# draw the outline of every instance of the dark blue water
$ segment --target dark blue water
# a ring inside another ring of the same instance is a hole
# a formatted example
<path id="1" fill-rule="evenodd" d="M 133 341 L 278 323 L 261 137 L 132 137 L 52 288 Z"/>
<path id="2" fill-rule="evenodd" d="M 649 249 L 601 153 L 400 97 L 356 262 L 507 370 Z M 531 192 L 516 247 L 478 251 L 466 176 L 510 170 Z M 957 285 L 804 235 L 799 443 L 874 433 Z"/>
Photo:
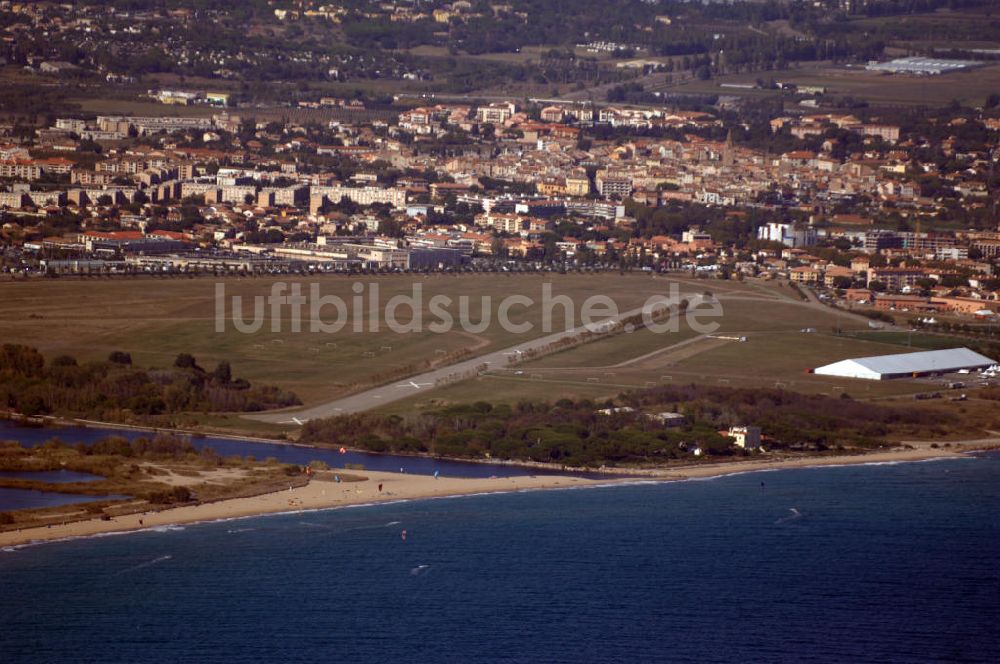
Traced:
<path id="1" fill-rule="evenodd" d="M 0 487 L 0 511 L 5 511 L 66 505 L 103 500 L 120 499 L 126 496 L 95 496 L 77 495 L 54 492 L 8 488 Z M 55 484 L 98 481 L 105 478 L 97 475 L 60 469 L 49 471 L 0 471 L 0 478 L 21 479 L 32 480 Z"/>
<path id="2" fill-rule="evenodd" d="M 152 532 L 42 545 L 0 554 L 0 653 L 10 662 L 525 662 L 997 662 L 1000 653 L 1000 456 L 904 465 L 792 470 L 682 483 L 467 497 L 264 517 Z"/>
<path id="3" fill-rule="evenodd" d="M 129 497 L 121 495 L 106 495 L 102 496 L 62 493 L 27 489 L 20 489 L 0 487 L 0 512 L 27 509 L 61 506 L 106 500 L 120 500 Z"/>
<path id="4" fill-rule="evenodd" d="M 192 445 L 198 449 L 209 447 L 224 456 L 253 456 L 260 460 L 272 457 L 283 463 L 305 465 L 313 461 L 323 461 L 335 468 L 342 468 L 346 464 L 360 464 L 369 470 L 398 472 L 402 469 L 407 473 L 429 475 L 439 472 L 442 476 L 476 478 L 495 476 L 508 477 L 533 475 L 540 471 L 526 467 L 498 464 L 472 463 L 429 458 L 394 455 L 384 455 L 353 451 L 340 454 L 337 450 L 258 442 L 239 439 L 207 436 L 191 439 Z M 71 426 L 67 427 L 21 427 L 8 420 L 0 420 L 0 440 L 13 440 L 28 446 L 39 445 L 55 437 L 69 444 L 92 444 L 107 436 L 113 435 L 132 440 L 141 437 L 153 437 L 153 432 L 108 428 Z M 562 473 L 546 470 L 544 474 L 564 474 L 582 477 L 600 478 L 605 476 L 597 473 L 572 472 Z"/>
<path id="5" fill-rule="evenodd" d="M 62 469 L 58 470 L 44 471 L 8 471 L 0 470 L 0 478 L 23 479 L 59 484 L 64 483 L 89 482 L 103 480 L 102 476 Z"/>

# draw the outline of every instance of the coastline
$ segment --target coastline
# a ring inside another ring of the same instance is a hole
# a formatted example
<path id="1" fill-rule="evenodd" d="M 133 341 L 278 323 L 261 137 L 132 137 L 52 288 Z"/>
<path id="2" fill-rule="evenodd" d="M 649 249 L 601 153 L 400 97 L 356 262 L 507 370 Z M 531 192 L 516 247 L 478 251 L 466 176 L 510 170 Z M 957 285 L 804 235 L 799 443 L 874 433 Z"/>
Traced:
<path id="1" fill-rule="evenodd" d="M 858 452 L 854 454 L 839 453 L 833 456 L 816 456 L 785 459 L 770 457 L 712 463 L 697 463 L 683 466 L 659 467 L 621 467 L 615 466 L 575 467 L 553 462 L 543 462 L 520 459 L 476 458 L 438 456 L 429 453 L 409 452 L 378 453 L 361 448 L 347 447 L 347 451 L 374 456 L 391 456 L 440 460 L 461 463 L 491 465 L 529 469 L 543 473 L 598 473 L 613 481 L 615 475 L 627 476 L 633 479 L 640 477 L 660 477 L 681 471 L 693 477 L 701 477 L 702 470 L 726 466 L 761 463 L 776 464 L 780 467 L 797 467 L 802 461 L 812 466 L 845 464 L 844 459 L 884 454 L 931 454 L 935 456 L 948 456 L 956 453 L 1000 449 L 1000 431 L 987 431 L 990 436 L 973 440 L 914 441 L 900 440 L 894 444 L 910 446 L 910 449 L 892 448 L 883 452 Z M 8 410 L 0 413 L 8 419 L 18 421 L 40 420 L 44 427 L 75 426 L 94 429 L 115 429 L 204 438 L 211 437 L 229 440 L 270 444 L 303 449 L 331 450 L 338 449 L 335 445 L 325 446 L 291 440 L 213 431 L 204 431 L 53 416 L 41 416 L 33 419 Z M 730 473 L 720 473 L 710 470 L 711 476 Z M 830 464 L 826 459 L 838 459 Z M 849 463 L 865 463 L 860 460 Z M 932 448 L 935 443 L 941 447 Z M 921 457 L 912 460 L 925 460 Z"/>
<path id="2" fill-rule="evenodd" d="M 42 416 L 31 418 L 8 411 L 4 413 L 8 420 L 41 424 L 43 428 L 74 427 L 133 431 L 201 438 L 216 438 L 241 442 L 262 443 L 302 449 L 313 449 L 327 451 L 336 450 L 339 445 L 319 445 L 291 440 L 213 431 L 205 431 L 112 422 L 52 416 Z M 493 465 L 534 470 L 539 472 L 572 473 L 598 473 L 610 475 L 637 475 L 646 472 L 641 469 L 610 467 L 591 468 L 566 466 L 562 464 L 511 459 L 473 458 L 442 456 L 426 453 L 400 451 L 385 453 L 376 452 L 362 448 L 346 447 L 351 452 L 378 457 L 392 456 L 419 459 L 428 459 L 471 464 Z"/>
<path id="3" fill-rule="evenodd" d="M 924 447 L 891 450 L 860 455 L 844 455 L 790 459 L 759 459 L 688 466 L 657 470 L 621 478 L 590 479 L 568 476 L 541 475 L 506 478 L 454 478 L 372 471 L 364 471 L 365 481 L 339 483 L 314 479 L 305 486 L 249 498 L 241 498 L 115 517 L 110 522 L 96 518 L 64 524 L 0 532 L 0 547 L 15 547 L 51 541 L 72 539 L 271 514 L 490 493 L 505 493 L 534 490 L 623 485 L 639 482 L 667 482 L 713 478 L 745 473 L 831 466 L 864 465 L 913 462 L 953 458 L 967 458 L 966 453 L 983 448 L 983 445 L 954 445 L 948 449 Z"/>

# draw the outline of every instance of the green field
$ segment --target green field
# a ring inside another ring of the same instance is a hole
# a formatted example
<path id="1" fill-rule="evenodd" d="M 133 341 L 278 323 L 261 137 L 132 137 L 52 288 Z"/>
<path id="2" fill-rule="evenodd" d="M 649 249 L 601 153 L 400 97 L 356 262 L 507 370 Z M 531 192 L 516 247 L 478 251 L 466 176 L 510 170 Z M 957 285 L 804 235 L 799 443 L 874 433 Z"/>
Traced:
<path id="1" fill-rule="evenodd" d="M 853 337 L 864 340 L 910 348 L 914 351 L 925 350 L 933 350 L 960 347 L 968 345 L 969 340 L 961 337 L 914 332 L 910 333 L 903 331 L 860 331 L 852 334 Z"/>
<path id="2" fill-rule="evenodd" d="M 113 350 L 129 351 L 139 367 L 168 366 L 180 352 L 192 353 L 205 366 L 228 359 L 237 374 L 253 381 L 268 381 L 296 391 L 307 404 L 328 400 L 362 387 L 402 377 L 400 372 L 415 373 L 450 353 L 465 351 L 474 355 L 517 343 L 522 338 L 493 324 L 479 334 L 460 330 L 438 335 L 426 329 L 418 333 L 397 334 L 381 324 L 379 331 L 354 332 L 353 317 L 339 333 L 310 332 L 306 321 L 300 334 L 292 332 L 286 320 L 280 332 L 271 332 L 270 321 L 257 333 L 243 335 L 228 323 L 224 334 L 215 332 L 215 279 L 151 279 L 130 280 L 112 279 L 42 281 L 0 284 L 0 336 L 4 341 L 34 345 L 48 355 L 69 354 L 82 359 L 103 359 Z M 432 295 L 447 295 L 457 304 L 462 295 L 470 297 L 469 318 L 473 323 L 482 320 L 481 297 L 492 298 L 492 320 L 502 296 L 518 293 L 533 298 L 537 304 L 530 308 L 514 307 L 509 314 L 513 323 L 531 323 L 534 327 L 527 337 L 541 336 L 541 276 L 468 275 L 460 278 L 439 276 L 420 277 L 424 292 L 422 313 L 425 323 L 435 320 L 427 306 Z M 548 278 L 554 295 L 564 294 L 576 301 L 596 293 L 608 293 L 623 310 L 638 307 L 649 296 L 659 292 L 665 283 L 646 276 L 590 275 L 554 275 Z M 266 279 L 224 279 L 227 296 L 241 295 L 248 321 L 251 313 L 250 298 L 269 295 L 272 282 Z M 382 305 L 393 296 L 411 294 L 410 277 L 365 277 L 366 293 L 377 283 Z M 310 283 L 317 282 L 323 295 L 335 295 L 352 304 L 354 279 L 325 276 L 300 282 L 307 293 Z M 399 314 L 400 322 L 407 321 L 408 309 L 402 307 Z M 561 309 L 555 309 L 557 329 Z"/>
<path id="3" fill-rule="evenodd" d="M 517 375 L 507 372 L 504 378 L 517 380 L 516 384 L 506 384 L 511 393 L 507 400 L 515 400 L 523 386 L 541 381 L 586 388 L 586 392 L 610 397 L 627 387 L 640 388 L 658 384 L 682 384 L 693 383 L 737 387 L 779 387 L 802 392 L 838 394 L 845 392 L 859 397 L 900 395 L 922 391 L 925 387 L 909 381 L 876 382 L 830 378 L 807 373 L 811 368 L 850 357 L 905 352 L 907 348 L 820 333 L 806 334 L 796 331 L 749 335 L 747 343 L 719 340 L 706 340 L 691 344 L 674 353 L 670 349 L 631 365 L 619 366 L 572 364 L 564 361 L 558 366 L 545 366 L 540 363 L 526 364 L 523 374 Z M 500 397 L 503 384 L 493 388 L 494 399 Z M 560 356 L 553 356 L 552 365 Z M 586 350 L 571 351 L 583 354 Z"/>
<path id="4" fill-rule="evenodd" d="M 535 300 L 534 306 L 512 309 L 511 322 L 530 322 L 535 328 L 523 337 L 494 324 L 478 333 L 464 331 L 396 333 L 381 325 L 378 331 L 355 332 L 353 319 L 337 334 L 305 331 L 294 333 L 285 319 L 279 332 L 270 330 L 270 318 L 259 332 L 244 335 L 227 322 L 225 332 L 215 332 L 215 280 L 178 278 L 50 280 L 0 284 L 0 339 L 36 346 L 49 358 L 68 353 L 82 360 L 104 359 L 113 350 L 128 351 L 138 367 L 168 367 L 179 353 L 192 353 L 205 368 L 225 359 L 231 363 L 235 375 L 295 391 L 307 406 L 322 403 L 360 390 L 421 373 L 437 365 L 516 345 L 520 341 L 542 335 L 541 286 L 548 281 L 555 295 L 567 295 L 578 305 L 586 296 L 608 294 L 623 311 L 640 306 L 652 294 L 664 294 L 671 281 L 678 281 L 686 298 L 710 292 L 723 309 L 717 334 L 748 337 L 746 342 L 706 337 L 682 322 L 679 331 L 661 335 L 647 330 L 612 336 L 462 382 L 426 391 L 384 409 L 404 413 L 457 401 L 555 400 L 564 397 L 610 398 L 624 390 L 657 384 L 694 382 L 742 387 L 784 387 L 804 392 L 849 393 L 857 397 L 906 394 L 923 388 L 909 381 L 877 383 L 820 377 L 807 373 L 810 368 L 849 357 L 905 352 L 906 333 L 869 332 L 866 320 L 799 299 L 785 287 L 756 281 L 672 280 L 644 275 L 470 275 L 413 277 L 365 277 L 366 289 L 377 282 L 382 306 L 390 297 L 410 294 L 415 279 L 423 284 L 424 324 L 435 320 L 427 306 L 430 296 L 471 297 L 470 320 L 481 321 L 480 296 L 492 297 L 492 317 L 502 296 L 521 293 Z M 280 426 L 248 422 L 235 415 L 196 415 L 192 424 L 273 435 L 285 430 Z M 241 295 L 248 320 L 252 309 L 248 299 L 269 294 L 273 280 L 260 278 L 222 279 L 228 296 Z M 324 295 L 335 294 L 350 303 L 354 278 L 324 276 L 299 280 L 306 292 L 314 281 Z M 835 326 L 847 332 L 842 337 L 831 334 Z M 404 307 L 399 321 L 409 319 Z"/>
<path id="5" fill-rule="evenodd" d="M 71 98 L 70 103 L 79 104 L 81 111 L 87 113 L 110 115 L 164 116 L 177 117 L 210 117 L 214 114 L 220 113 L 223 109 L 204 106 L 185 106 L 162 104 L 150 99 L 145 100 L 97 97 Z"/>
<path id="6" fill-rule="evenodd" d="M 780 387 L 802 392 L 834 394 L 847 393 L 859 398 L 905 395 L 925 390 L 926 386 L 908 381 L 875 382 L 824 377 L 808 373 L 808 369 L 850 357 L 906 352 L 898 337 L 867 338 L 867 321 L 830 309 L 804 303 L 784 287 L 758 283 L 734 284 L 710 283 L 724 310 L 718 334 L 748 337 L 745 343 L 731 340 L 703 338 L 689 328 L 665 336 L 644 331 L 610 337 L 460 383 L 384 407 L 383 412 L 413 412 L 454 402 L 480 400 L 514 402 L 524 399 L 611 398 L 623 391 L 661 384 L 699 383 L 735 387 Z M 834 326 L 846 331 L 842 337 L 832 334 Z"/>
<path id="7" fill-rule="evenodd" d="M 981 106 L 988 95 L 1000 90 L 1000 65 L 992 65 L 967 71 L 927 77 L 886 74 L 866 71 L 863 67 L 825 66 L 804 65 L 799 68 L 769 73 L 775 80 L 799 85 L 820 86 L 827 88 L 827 95 L 836 97 L 849 96 L 867 100 L 874 103 L 941 106 L 956 100 L 968 105 Z M 759 73 L 722 76 L 710 81 L 691 81 L 663 89 L 675 92 L 761 96 L 780 96 L 781 92 L 766 90 L 745 90 L 719 87 L 721 83 L 751 84 L 763 76 Z"/>
<path id="8" fill-rule="evenodd" d="M 532 380 L 528 378 L 510 375 L 486 375 L 437 389 L 432 392 L 400 401 L 375 409 L 375 412 L 407 415 L 435 409 L 448 404 L 484 401 L 495 403 L 514 403 L 522 400 L 552 402 L 561 398 L 587 398 L 597 400 L 611 398 L 630 386 L 625 385 L 615 386 L 560 380 Z"/>
<path id="9" fill-rule="evenodd" d="M 610 399 L 624 391 L 664 384 L 699 384 L 751 388 L 781 388 L 807 393 L 837 395 L 846 393 L 856 398 L 901 396 L 926 391 L 927 386 L 911 381 L 878 382 L 818 376 L 807 373 L 806 369 L 849 357 L 897 352 L 905 352 L 906 348 L 828 335 L 791 332 L 751 338 L 747 343 L 722 343 L 675 363 L 657 364 L 655 358 L 635 366 L 620 368 L 573 366 L 561 361 L 559 368 L 545 366 L 569 355 L 586 353 L 586 347 L 551 356 L 542 361 L 524 365 L 521 375 L 510 369 L 478 377 L 380 408 L 380 412 L 404 414 L 437 408 L 450 403 L 481 401 L 513 403 L 522 400 L 550 402 L 560 398 Z M 627 359 L 630 352 L 623 343 L 621 359 Z"/>
<path id="10" fill-rule="evenodd" d="M 643 329 L 630 334 L 622 334 L 557 353 L 552 354 L 526 364 L 526 368 L 534 369 L 567 367 L 572 368 L 612 366 L 629 360 L 660 351 L 682 341 L 694 338 L 698 334 L 686 327 L 678 332 L 663 334 Z"/>

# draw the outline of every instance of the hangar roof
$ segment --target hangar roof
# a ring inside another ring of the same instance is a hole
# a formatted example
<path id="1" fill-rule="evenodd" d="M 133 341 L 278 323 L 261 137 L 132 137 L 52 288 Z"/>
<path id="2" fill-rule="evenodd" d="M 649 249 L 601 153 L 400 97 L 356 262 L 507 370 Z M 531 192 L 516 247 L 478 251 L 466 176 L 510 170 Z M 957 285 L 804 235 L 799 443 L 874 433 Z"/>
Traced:
<path id="1" fill-rule="evenodd" d="M 857 358 L 845 360 L 817 368 L 814 373 L 823 374 L 848 375 L 868 374 L 891 375 L 918 373 L 944 372 L 967 368 L 975 368 L 995 364 L 994 360 L 966 348 L 947 349 Z"/>

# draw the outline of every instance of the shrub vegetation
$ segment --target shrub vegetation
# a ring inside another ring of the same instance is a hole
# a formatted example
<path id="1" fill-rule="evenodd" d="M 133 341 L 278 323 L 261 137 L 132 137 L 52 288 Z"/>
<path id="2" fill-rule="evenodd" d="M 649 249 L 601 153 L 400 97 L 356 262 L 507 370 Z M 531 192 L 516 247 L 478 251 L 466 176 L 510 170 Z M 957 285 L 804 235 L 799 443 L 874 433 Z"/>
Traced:
<path id="1" fill-rule="evenodd" d="M 73 357 L 62 355 L 48 363 L 37 349 L 24 345 L 4 344 L 0 349 L 0 404 L 29 416 L 56 413 L 103 419 L 135 419 L 179 412 L 257 411 L 300 404 L 297 395 L 269 385 L 253 386 L 243 378 L 233 378 L 230 364 L 222 361 L 212 372 L 201 368 L 190 354 L 179 354 L 172 367 L 165 369 L 142 369 L 133 367 L 130 354 L 116 351 L 105 361 L 81 364 Z"/>

